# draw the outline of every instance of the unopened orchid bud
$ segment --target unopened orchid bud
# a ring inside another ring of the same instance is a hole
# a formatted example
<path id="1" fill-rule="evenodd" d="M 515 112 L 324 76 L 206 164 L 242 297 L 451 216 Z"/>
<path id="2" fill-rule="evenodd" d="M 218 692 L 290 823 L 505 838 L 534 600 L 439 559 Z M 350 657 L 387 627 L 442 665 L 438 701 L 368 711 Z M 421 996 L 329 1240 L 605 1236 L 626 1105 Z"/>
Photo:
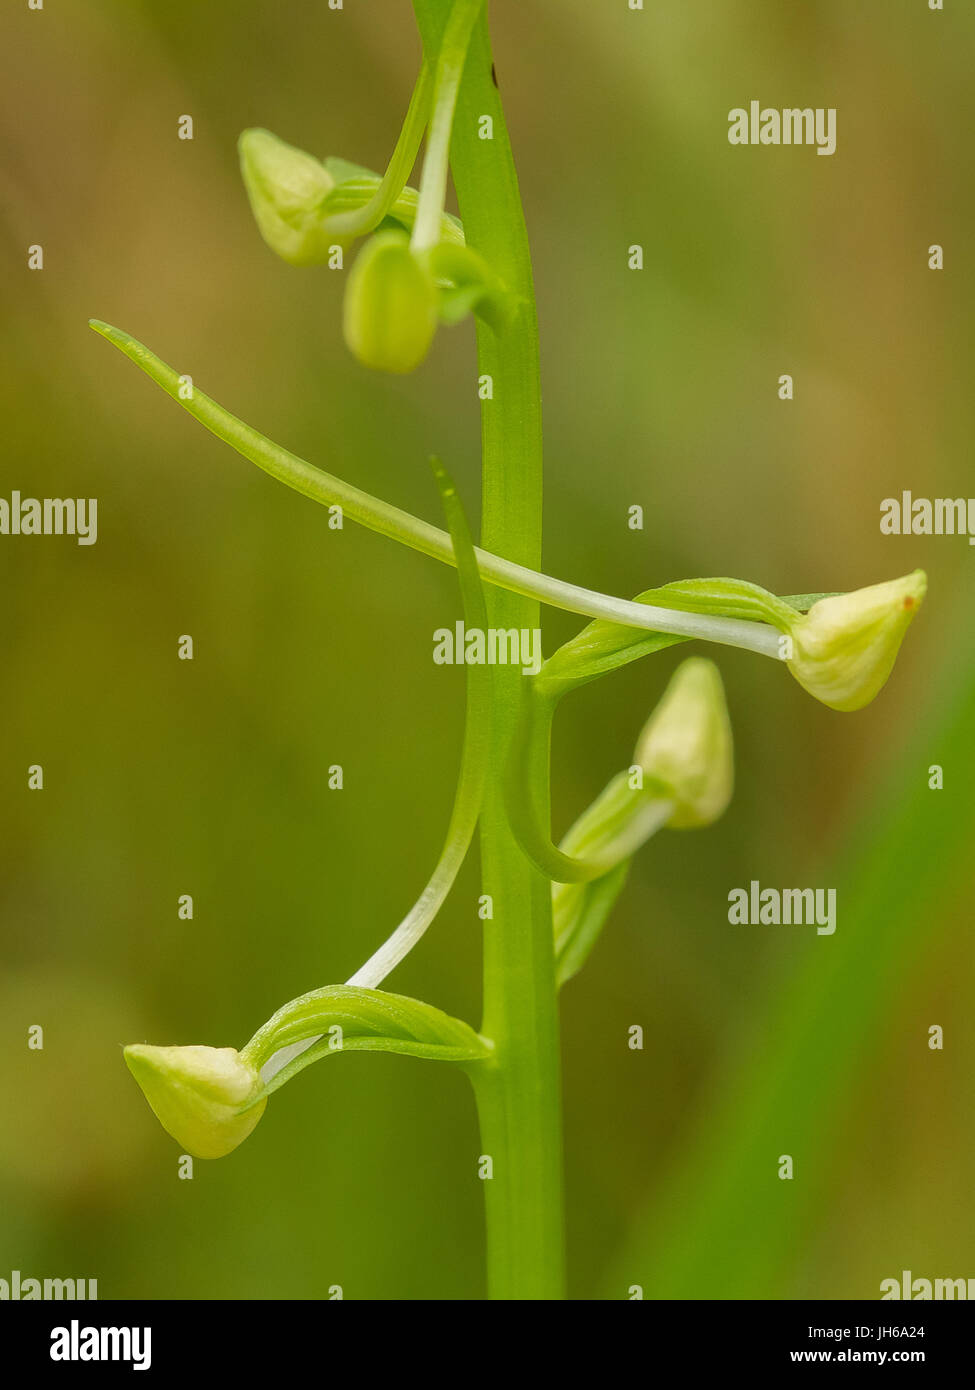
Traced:
<path id="1" fill-rule="evenodd" d="M 906 631 L 926 593 L 926 576 L 920 569 L 902 578 L 818 601 L 792 626 L 789 670 L 809 693 L 831 708 L 841 711 L 858 710 L 874 699 L 887 680 Z"/>
<path id="2" fill-rule="evenodd" d="M 322 163 L 312 155 L 285 142 L 269 131 L 257 128 L 243 131 L 238 143 L 242 176 L 259 230 L 268 246 L 288 263 L 295 265 L 323 264 L 328 260 L 330 246 L 338 241 L 328 230 L 323 204 L 336 183 Z"/>
<path id="3" fill-rule="evenodd" d="M 188 1153 L 200 1158 L 219 1158 L 231 1152 L 252 1132 L 266 1107 L 266 1098 L 252 1103 L 262 1088 L 259 1073 L 243 1061 L 236 1049 L 204 1046 L 170 1046 L 129 1045 L 124 1052 L 127 1065 L 141 1087 L 151 1107 L 164 1128 Z"/>
<path id="4" fill-rule="evenodd" d="M 715 664 L 703 658 L 691 658 L 681 663 L 640 736 L 634 757 L 647 776 L 667 789 L 676 806 L 667 824 L 671 828 L 691 828 L 709 825 L 725 811 L 733 791 L 733 749 L 731 728 L 720 674 Z"/>
<path id="5" fill-rule="evenodd" d="M 404 232 L 390 230 L 377 233 L 363 247 L 349 275 L 344 304 L 344 331 L 347 344 L 358 360 L 367 367 L 398 374 L 412 372 L 427 355 L 438 324 L 438 293 L 436 283 L 425 261 L 411 250 L 409 238 Z"/>

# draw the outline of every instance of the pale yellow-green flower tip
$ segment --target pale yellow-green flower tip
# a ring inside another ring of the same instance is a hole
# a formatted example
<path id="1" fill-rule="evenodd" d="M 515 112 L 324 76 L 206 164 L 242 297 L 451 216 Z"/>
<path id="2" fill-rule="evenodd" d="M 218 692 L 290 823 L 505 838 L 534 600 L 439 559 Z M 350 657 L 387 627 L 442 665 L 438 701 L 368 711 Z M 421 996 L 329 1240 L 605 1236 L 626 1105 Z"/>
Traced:
<path id="1" fill-rule="evenodd" d="M 787 664 L 793 675 L 810 694 L 831 708 L 841 711 L 856 711 L 871 702 L 887 681 L 906 631 L 924 598 L 927 584 L 925 572 L 918 570 L 902 578 L 818 601 L 792 629 L 792 655 Z"/>
<path id="2" fill-rule="evenodd" d="M 284 260 L 294 265 L 322 264 L 328 260 L 330 244 L 343 244 L 328 233 L 322 204 L 336 184 L 322 163 L 312 155 L 288 144 L 267 130 L 256 128 L 244 131 L 239 138 L 238 147 L 242 177 L 258 227 L 267 245 Z"/>
<path id="3" fill-rule="evenodd" d="M 146 1045 L 130 1045 L 123 1050 L 126 1062 L 164 1129 L 191 1155 L 201 1158 L 219 1158 L 231 1152 L 252 1132 L 266 1107 L 266 1098 L 241 1111 L 261 1087 L 258 1073 L 242 1061 L 236 1049 L 195 1046 L 158 1047 Z"/>
<path id="4" fill-rule="evenodd" d="M 377 233 L 365 244 L 349 275 L 344 302 L 344 335 L 350 351 L 364 366 L 397 374 L 412 372 L 426 357 L 438 324 L 438 293 L 435 281 L 427 265 L 413 253 L 406 232 L 390 230 Z"/>
<path id="5" fill-rule="evenodd" d="M 704 658 L 690 658 L 680 665 L 638 739 L 635 758 L 646 776 L 665 785 L 676 805 L 668 824 L 669 828 L 692 828 L 706 826 L 720 817 L 731 799 L 734 781 L 732 732 L 719 668 Z"/>

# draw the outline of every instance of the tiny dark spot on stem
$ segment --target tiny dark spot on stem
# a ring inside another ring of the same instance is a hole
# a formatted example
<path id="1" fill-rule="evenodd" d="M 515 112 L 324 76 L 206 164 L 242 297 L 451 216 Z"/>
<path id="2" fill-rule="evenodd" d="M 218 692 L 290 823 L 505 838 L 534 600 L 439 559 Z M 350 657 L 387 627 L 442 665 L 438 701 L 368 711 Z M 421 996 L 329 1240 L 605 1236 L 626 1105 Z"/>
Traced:
<path id="1" fill-rule="evenodd" d="M 496 65 L 492 61 L 491 73 L 491 77 L 493 84 L 497 88 L 499 87 L 496 69 Z"/>

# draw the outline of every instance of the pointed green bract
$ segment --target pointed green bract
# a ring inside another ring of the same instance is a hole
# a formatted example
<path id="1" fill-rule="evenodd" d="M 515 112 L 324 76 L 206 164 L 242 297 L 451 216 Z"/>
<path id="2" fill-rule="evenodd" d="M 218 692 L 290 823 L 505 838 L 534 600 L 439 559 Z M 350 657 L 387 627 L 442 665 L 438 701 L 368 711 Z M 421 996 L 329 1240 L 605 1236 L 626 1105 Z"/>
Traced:
<path id="1" fill-rule="evenodd" d="M 643 591 L 632 602 L 654 608 L 704 615 L 719 619 L 767 625 L 785 633 L 790 631 L 804 605 L 804 597 L 781 598 L 750 582 L 729 578 L 703 578 L 678 581 Z M 556 696 L 642 657 L 690 638 L 672 633 L 641 630 L 619 623 L 598 618 L 558 649 L 544 665 L 538 679 L 539 689 Z"/>
<path id="2" fill-rule="evenodd" d="M 610 913 L 621 893 L 628 877 L 631 860 L 627 859 L 601 878 L 587 883 L 552 884 L 552 904 L 557 987 L 560 988 L 580 971 L 596 943 Z"/>
<path id="3" fill-rule="evenodd" d="M 551 891 L 557 986 L 561 986 L 581 969 L 594 946 L 611 910 L 624 886 L 632 859 L 632 853 L 622 858 L 606 874 L 586 882 L 553 882 Z M 629 786 L 627 773 L 619 773 L 581 814 L 562 838 L 559 847 L 563 854 L 576 857 L 607 849 L 613 839 L 610 825 L 616 821 L 621 808 L 637 807 L 636 795 Z"/>
<path id="4" fill-rule="evenodd" d="M 794 604 L 749 581 L 725 577 L 709 577 L 671 582 L 659 588 L 645 591 L 639 598 L 641 602 L 666 608 L 743 620 L 767 623 L 783 632 L 789 632 L 797 617 Z"/>
<path id="5" fill-rule="evenodd" d="M 482 1061 L 490 1055 L 490 1046 L 469 1025 L 422 1001 L 380 990 L 348 985 L 329 985 L 294 999 L 280 1008 L 247 1044 L 240 1054 L 252 1068 L 266 1074 L 260 1093 L 266 1097 L 314 1061 L 344 1051 L 383 1051 L 426 1059 L 467 1063 Z M 294 1054 L 279 1068 L 268 1063 L 283 1051 L 314 1039 L 307 1049 Z"/>

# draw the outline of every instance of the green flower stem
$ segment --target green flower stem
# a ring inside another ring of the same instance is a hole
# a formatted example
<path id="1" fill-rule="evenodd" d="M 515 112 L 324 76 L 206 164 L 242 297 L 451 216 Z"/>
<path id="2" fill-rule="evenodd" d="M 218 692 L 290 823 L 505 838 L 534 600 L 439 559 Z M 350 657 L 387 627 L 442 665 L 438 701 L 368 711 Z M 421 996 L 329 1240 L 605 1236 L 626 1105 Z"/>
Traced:
<path id="1" fill-rule="evenodd" d="M 492 1176 L 484 1182 L 487 1225 L 489 1295 L 496 1299 L 560 1299 L 564 1294 L 560 1068 L 550 885 L 522 853 L 507 821 L 503 783 L 504 756 L 518 726 L 528 687 L 517 666 L 491 667 L 495 696 L 494 749 L 481 824 L 483 890 L 493 902 L 493 918 L 484 924 L 484 1035 L 494 1041 L 494 1058 L 473 1070 L 484 1154 L 492 1160 Z M 513 160 L 497 89 L 492 79 L 492 60 L 486 13 L 482 13 L 472 38 L 459 94 L 451 150 L 451 166 L 467 240 L 512 291 L 519 309 L 502 334 L 478 322 L 478 372 L 493 377 L 494 399 L 482 404 L 482 543 L 486 549 L 533 571 L 540 565 L 542 524 L 542 451 L 537 327 L 529 249 Z M 499 628 L 535 628 L 539 621 L 537 597 L 494 590 L 488 595 L 490 623 Z M 443 0 L 413 0 L 426 53 L 433 55 L 443 31 Z M 478 139 L 478 121 L 487 114 L 493 121 L 493 140 Z M 548 772 L 536 794 L 548 800 Z"/>
<path id="2" fill-rule="evenodd" d="M 348 519 L 442 562 L 455 565 L 454 549 L 448 533 L 347 483 L 287 451 L 241 421 L 194 386 L 191 397 L 185 397 L 179 373 L 129 334 L 94 318 L 89 325 L 108 340 L 209 431 L 274 478 L 321 505 L 340 505 Z M 665 632 L 745 649 L 780 660 L 779 631 L 765 623 L 679 610 L 627 601 L 555 579 L 527 566 L 477 547 L 475 553 L 483 579 L 512 593 L 579 614 L 645 630 Z M 495 422 L 503 412 L 495 402 L 486 405 L 488 414 Z"/>
<path id="3" fill-rule="evenodd" d="M 376 228 L 401 196 L 417 157 L 429 116 L 433 84 L 428 64 L 424 61 L 421 67 L 400 135 L 380 185 L 366 203 L 358 209 L 329 214 L 325 220 L 329 234 L 341 238 L 365 235 Z"/>
<path id="4" fill-rule="evenodd" d="M 484 5 L 484 0 L 454 0 L 438 49 L 434 86 L 432 115 L 420 186 L 419 206 L 411 240 L 414 251 L 427 251 L 436 246 L 440 238 L 440 224 L 445 202 L 452 128 L 473 27 Z"/>

